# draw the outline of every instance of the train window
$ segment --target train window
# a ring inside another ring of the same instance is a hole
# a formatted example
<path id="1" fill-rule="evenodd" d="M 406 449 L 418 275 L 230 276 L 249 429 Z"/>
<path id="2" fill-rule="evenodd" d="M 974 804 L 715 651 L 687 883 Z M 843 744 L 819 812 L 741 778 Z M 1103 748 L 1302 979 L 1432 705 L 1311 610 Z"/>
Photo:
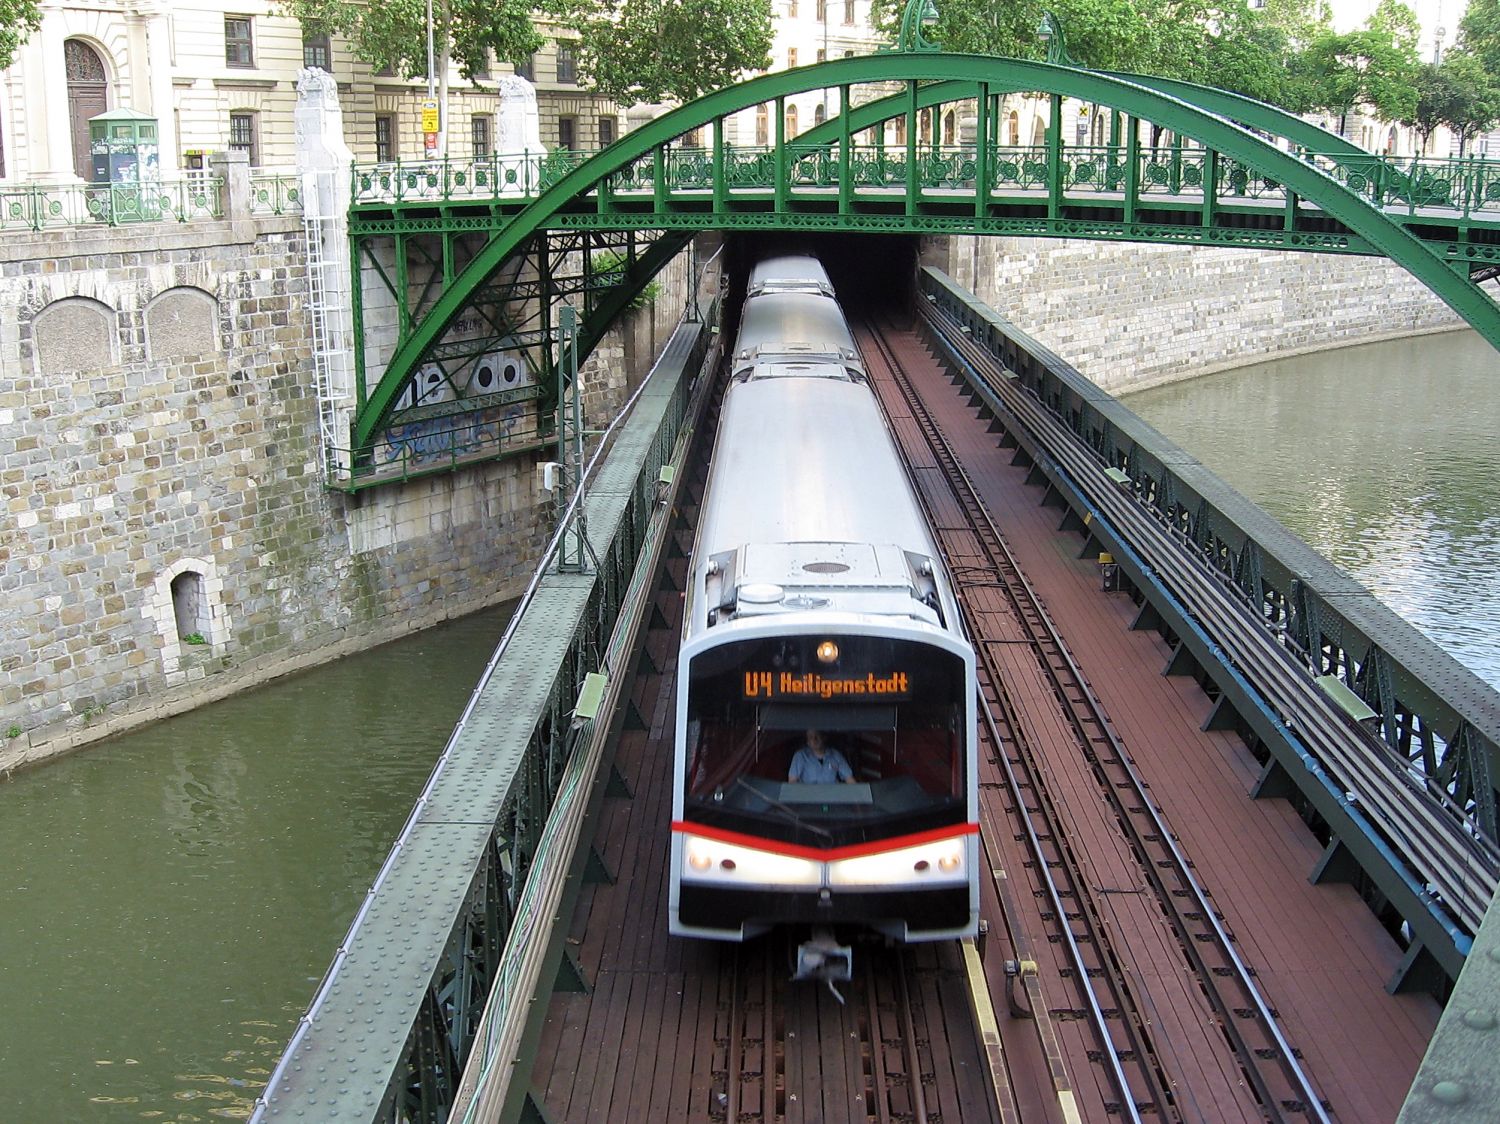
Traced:
<path id="1" fill-rule="evenodd" d="M 685 806 L 687 817 L 776 834 L 777 823 L 786 828 L 784 806 L 798 805 L 797 821 L 822 821 L 820 830 L 859 836 L 921 829 L 963 817 L 966 773 L 965 664 L 959 656 L 923 643 L 870 636 L 810 636 L 736 642 L 709 649 L 693 658 L 688 673 Z M 847 759 L 859 784 L 848 787 L 849 801 L 805 806 L 789 778 L 789 764 L 813 727 Z M 837 653 L 836 664 L 818 663 L 819 644 Z"/>

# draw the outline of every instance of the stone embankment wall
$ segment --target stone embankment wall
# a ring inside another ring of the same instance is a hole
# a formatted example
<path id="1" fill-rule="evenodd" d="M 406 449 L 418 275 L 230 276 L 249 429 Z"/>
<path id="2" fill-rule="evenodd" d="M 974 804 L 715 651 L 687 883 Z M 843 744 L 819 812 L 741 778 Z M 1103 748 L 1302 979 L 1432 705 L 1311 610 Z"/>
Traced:
<path id="1" fill-rule="evenodd" d="M 350 496 L 324 489 L 300 220 L 241 217 L 222 222 L 110 229 L 81 227 L 7 239 L 0 247 L 0 601 L 0 774 L 266 680 L 516 596 L 527 581 L 551 532 L 552 497 L 541 489 L 536 455 L 524 455 Z M 617 406 L 633 378 L 626 361 L 649 364 L 637 338 L 655 343 L 682 308 L 686 270 L 673 264 L 656 307 L 604 341 L 585 366 L 591 426 Z"/>
<path id="2" fill-rule="evenodd" d="M 926 246 L 923 262 L 936 265 L 1103 388 L 1117 394 L 1299 352 L 1465 326 L 1461 319 L 1406 271 L 1384 259 L 1337 255 L 1015 238 L 955 238 Z"/>

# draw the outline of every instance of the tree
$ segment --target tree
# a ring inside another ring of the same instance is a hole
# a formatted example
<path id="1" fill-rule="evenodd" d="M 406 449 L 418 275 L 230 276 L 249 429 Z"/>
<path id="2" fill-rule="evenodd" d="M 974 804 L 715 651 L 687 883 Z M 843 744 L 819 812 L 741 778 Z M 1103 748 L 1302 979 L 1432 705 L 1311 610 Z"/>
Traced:
<path id="1" fill-rule="evenodd" d="M 1437 123 L 1447 126 L 1459 139 L 1459 154 L 1463 155 L 1469 137 L 1487 132 L 1500 120 L 1500 89 L 1491 73 L 1477 57 L 1464 51 L 1453 51 L 1435 69 L 1441 81 L 1441 97 L 1436 106 Z"/>
<path id="2" fill-rule="evenodd" d="M 41 16 L 36 0 L 0 0 L 0 71 L 8 68 L 12 63 L 18 50 L 40 26 Z"/>
<path id="3" fill-rule="evenodd" d="M 1474 56 L 1490 74 L 1500 74 L 1500 0 L 1470 0 L 1459 23 L 1456 50 Z"/>
<path id="4" fill-rule="evenodd" d="M 356 54 L 376 68 L 387 68 L 408 78 L 427 75 L 427 25 L 426 0 L 381 0 L 375 4 L 350 0 L 282 0 L 280 11 L 299 20 L 305 31 L 315 34 L 339 34 L 349 39 Z M 521 0 L 436 0 L 433 6 L 434 42 L 439 65 L 451 58 L 467 78 L 486 69 L 490 51 L 502 62 L 523 62 L 546 42 L 533 25 L 532 5 Z"/>
<path id="5" fill-rule="evenodd" d="M 1384 0 L 1363 29 L 1343 34 L 1325 30 L 1314 39 L 1307 52 L 1314 84 L 1311 107 L 1339 114 L 1342 133 L 1348 112 L 1358 105 L 1370 105 L 1384 120 L 1404 120 L 1416 112 L 1419 64 L 1416 53 L 1415 18 L 1405 6 L 1392 0 Z"/>
<path id="6" fill-rule="evenodd" d="M 434 0 L 437 78 L 445 80 L 449 57 L 467 78 L 484 71 L 491 55 L 501 62 L 521 63 L 546 43 L 535 24 L 538 17 L 577 32 L 579 81 L 598 94 L 624 102 L 687 99 L 738 80 L 745 71 L 767 67 L 772 36 L 770 0 Z M 357 55 L 375 67 L 388 67 L 409 78 L 426 74 L 426 0 L 283 0 L 279 10 L 298 19 L 309 33 L 337 33 L 350 39 Z"/>
<path id="7" fill-rule="evenodd" d="M 565 23 L 579 33 L 579 69 L 582 80 L 598 93 L 624 103 L 671 100 L 686 101 L 739 80 L 745 72 L 768 68 L 773 34 L 770 0 L 572 0 L 572 10 L 562 14 Z"/>

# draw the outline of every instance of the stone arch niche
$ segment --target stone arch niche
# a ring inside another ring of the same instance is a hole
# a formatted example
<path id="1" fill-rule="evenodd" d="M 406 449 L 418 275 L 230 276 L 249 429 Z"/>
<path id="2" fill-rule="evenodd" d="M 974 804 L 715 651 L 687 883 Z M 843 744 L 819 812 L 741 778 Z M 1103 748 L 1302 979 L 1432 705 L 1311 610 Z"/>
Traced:
<path id="1" fill-rule="evenodd" d="M 195 287 L 183 286 L 169 289 L 159 294 L 147 305 L 144 312 L 147 358 L 157 359 L 200 354 L 219 350 L 218 303 L 212 294 Z"/>
<path id="2" fill-rule="evenodd" d="M 159 636 L 163 672 L 168 682 L 174 684 L 207 674 L 204 665 L 208 659 L 226 655 L 232 633 L 231 621 L 223 596 L 223 584 L 212 559 L 182 558 L 157 574 L 143 614 L 154 622 Z"/>
<path id="3" fill-rule="evenodd" d="M 68 297 L 49 303 L 32 318 L 31 333 L 37 373 L 48 375 L 80 370 L 96 370 L 115 365 L 117 361 L 118 336 L 115 310 L 100 302 L 85 297 Z"/>
<path id="4" fill-rule="evenodd" d="M 108 110 L 108 76 L 103 55 L 91 44 L 81 39 L 71 38 L 64 42 L 64 65 L 66 74 L 74 171 L 79 178 L 90 181 L 93 177 L 89 138 L 89 119 Z"/>

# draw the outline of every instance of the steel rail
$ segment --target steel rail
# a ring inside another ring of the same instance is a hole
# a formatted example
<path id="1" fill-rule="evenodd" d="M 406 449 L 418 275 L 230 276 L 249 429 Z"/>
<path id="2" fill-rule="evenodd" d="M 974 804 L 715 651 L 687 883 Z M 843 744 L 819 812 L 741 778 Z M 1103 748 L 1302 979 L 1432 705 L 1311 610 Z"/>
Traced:
<path id="1" fill-rule="evenodd" d="M 1092 945 L 1101 950 L 1100 964 L 1095 965 L 1085 955 L 1073 928 L 1048 854 L 1029 812 L 1023 787 L 1028 787 L 1044 806 L 1038 805 L 1070 881 L 1070 890 L 1082 906 L 1087 898 L 1086 884 L 1071 853 L 1060 841 L 1065 837 L 1055 805 L 1031 767 L 1029 751 L 1017 754 L 1031 777 L 1023 786 L 1004 750 L 1005 743 L 989 705 L 979 707 L 996 750 L 996 759 L 1005 776 L 1016 807 L 1015 815 L 1036 861 L 1035 874 L 1047 895 L 1074 970 L 1074 978 L 1087 1008 L 1127 1119 L 1137 1124 L 1142 1120 L 1135 1091 L 1121 1061 L 1121 1053 L 1102 1006 L 1089 968 L 1098 966 L 1116 994 L 1121 1009 L 1139 1010 L 1125 979 L 1105 969 L 1103 950 L 1110 948 L 1111 939 L 1092 913 L 1084 916 Z M 939 435 L 897 362 L 876 330 L 866 327 L 898 389 L 908 404 L 935 457 L 943 459 Z M 986 646 L 977 644 L 980 662 L 1012 736 L 1011 741 L 1019 747 L 1026 741 L 1022 726 L 1005 694 L 1004 683 Z M 980 532 L 967 498 L 959 491 L 954 477 L 962 472 L 950 456 L 943 470 L 975 533 Z M 1139 1018 L 1123 1021 L 1125 1032 L 1139 1056 L 1154 1055 L 1154 1048 L 1138 1037 Z M 970 636 L 977 636 L 980 632 L 972 618 L 961 578 L 954 576 Z M 930 524 L 938 526 L 927 497 L 916 490 Z M 1152 1098 L 1165 1107 L 1168 1100 L 1163 1089 L 1156 1088 Z M 905 448 L 900 451 L 910 473 L 912 465 Z"/>
<path id="2" fill-rule="evenodd" d="M 1223 597 L 1222 575 L 1164 533 L 1160 518 L 1105 475 L 1105 464 L 1041 403 L 1004 376 L 997 360 L 964 335 L 948 314 L 923 308 L 922 317 L 982 378 L 1020 424 L 1049 451 L 1091 504 L 1125 536 L 1155 574 L 1169 580 L 1172 589 L 1223 652 L 1227 666 L 1240 672 L 1279 720 L 1293 743 L 1304 743 L 1311 753 L 1310 772 L 1328 775 L 1352 813 L 1383 833 L 1421 880 L 1437 887 L 1437 895 L 1469 933 L 1476 931 L 1500 878 L 1500 854 L 1468 824 L 1446 793 L 1437 798 L 1425 778 L 1419 785 L 1410 775 L 1410 763 L 1351 729 L 1347 719 L 1312 681 L 1311 674 L 1240 599 Z"/>

